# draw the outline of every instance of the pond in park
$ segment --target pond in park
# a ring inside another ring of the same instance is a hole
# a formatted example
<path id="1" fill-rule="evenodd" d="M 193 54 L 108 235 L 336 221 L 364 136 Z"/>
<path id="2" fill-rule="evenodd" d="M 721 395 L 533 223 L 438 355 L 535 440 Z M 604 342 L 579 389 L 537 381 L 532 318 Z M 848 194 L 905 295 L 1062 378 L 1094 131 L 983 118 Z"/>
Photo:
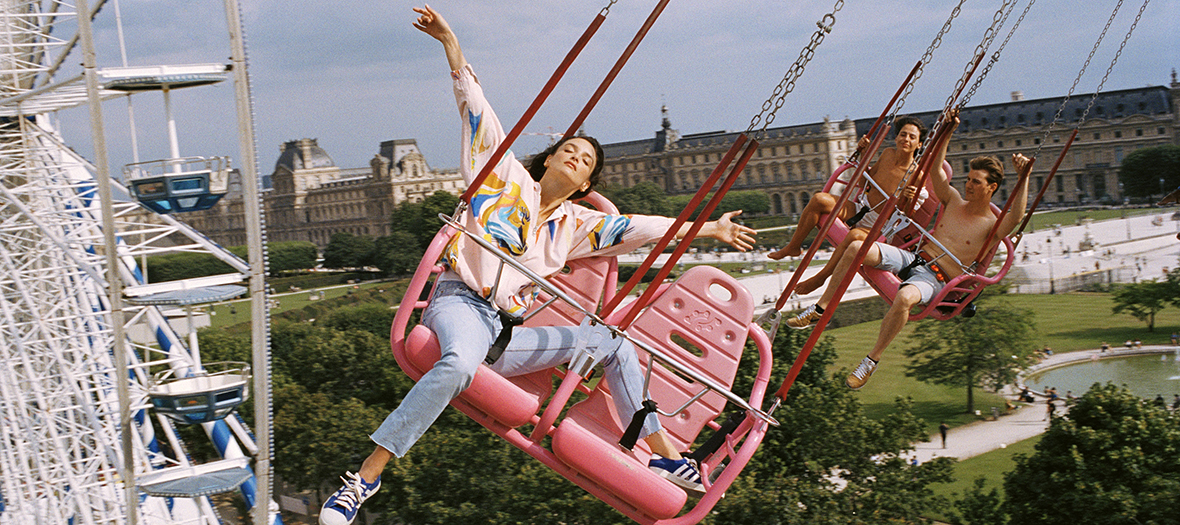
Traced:
<path id="1" fill-rule="evenodd" d="M 1160 393 L 1171 404 L 1173 394 L 1180 394 L 1180 351 L 1163 354 L 1133 356 L 1085 361 L 1045 371 L 1025 378 L 1025 384 L 1033 390 L 1042 391 L 1049 387 L 1055 387 L 1059 395 L 1064 396 L 1068 390 L 1079 397 L 1095 383 L 1111 382 L 1118 385 L 1124 385 L 1140 397 L 1153 398 Z"/>

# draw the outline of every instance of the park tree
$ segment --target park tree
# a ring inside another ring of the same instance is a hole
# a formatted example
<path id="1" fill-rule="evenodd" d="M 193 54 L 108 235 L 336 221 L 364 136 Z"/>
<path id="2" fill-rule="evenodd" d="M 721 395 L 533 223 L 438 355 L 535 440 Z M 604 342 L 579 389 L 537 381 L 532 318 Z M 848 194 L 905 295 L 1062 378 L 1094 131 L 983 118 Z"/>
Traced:
<path id="1" fill-rule="evenodd" d="M 357 235 L 347 232 L 337 232 L 332 235 L 328 245 L 325 249 L 323 265 L 326 268 L 356 268 L 371 265 L 375 249 L 375 243 L 372 237 Z"/>
<path id="2" fill-rule="evenodd" d="M 1138 149 L 1126 155 L 1121 164 L 1118 175 L 1125 194 L 1131 197 L 1149 197 L 1167 192 L 1180 185 L 1180 147 L 1172 144 Z"/>
<path id="3" fill-rule="evenodd" d="M 1149 332 L 1153 332 L 1156 314 L 1160 311 L 1170 302 L 1178 300 L 1173 293 L 1176 281 L 1172 279 L 1160 282 L 1153 279 L 1136 283 L 1122 285 L 1114 289 L 1112 293 L 1113 306 L 1111 311 L 1116 314 L 1125 313 L 1145 322 Z"/>
<path id="4" fill-rule="evenodd" d="M 380 425 L 387 412 L 383 408 L 367 406 L 364 402 L 352 397 L 340 398 L 325 392 L 312 393 L 300 384 L 276 382 L 273 392 L 275 457 L 273 464 L 276 472 L 284 481 L 302 489 L 318 489 L 323 482 L 334 479 L 347 471 L 356 471 L 362 460 L 375 448 L 368 435 Z"/>
<path id="5" fill-rule="evenodd" d="M 273 277 L 287 271 L 311 269 L 315 267 L 318 254 L 318 250 L 315 244 L 307 241 L 283 241 L 266 243 L 268 272 Z M 248 246 L 236 246 L 228 249 L 233 253 L 244 260 L 248 260 Z"/>
<path id="6" fill-rule="evenodd" d="M 420 249 L 426 249 L 436 233 L 442 228 L 443 221 L 437 216 L 441 213 L 449 216 L 453 214 L 459 202 L 459 197 L 442 190 L 439 190 L 419 202 L 404 201 L 396 206 L 390 216 L 391 233 L 402 232 L 414 236 Z"/>
<path id="7" fill-rule="evenodd" d="M 997 390 L 1013 382 L 1020 370 L 1032 364 L 1035 356 L 1035 346 L 1029 343 L 1033 336 L 1034 324 L 1032 311 L 1012 307 L 997 299 L 988 299 L 981 303 L 974 317 L 968 318 L 960 315 L 944 321 L 928 320 L 918 323 L 908 339 L 910 345 L 903 353 L 912 360 L 906 367 L 906 375 L 928 383 L 967 388 L 966 413 L 974 412 L 974 389 L 979 387 Z"/>
<path id="8" fill-rule="evenodd" d="M 942 502 L 931 493 L 929 485 L 950 480 L 952 459 L 942 458 L 914 467 L 904 459 L 911 443 L 928 438 L 924 423 L 913 415 L 908 399 L 897 399 L 892 413 L 882 419 L 867 418 L 856 394 L 842 384 L 848 370 L 830 371 L 836 357 L 831 338 L 826 338 L 817 345 L 802 368 L 785 401 L 773 414 L 781 425 L 770 429 L 755 457 L 715 509 L 707 523 L 750 525 L 770 523 L 789 524 L 922 523 L 921 512 Z M 773 379 L 784 378 L 809 334 L 782 329 L 776 334 Z M 733 388 L 737 392 L 746 392 L 752 386 L 756 355 L 748 348 Z M 772 383 L 771 392 L 779 385 Z"/>
<path id="9" fill-rule="evenodd" d="M 650 181 L 644 181 L 627 188 L 616 186 L 603 186 L 597 190 L 614 204 L 620 213 L 629 214 L 658 215 L 667 216 L 678 212 L 680 210 L 673 210 L 663 189 Z"/>
<path id="10" fill-rule="evenodd" d="M 1012 525 L 1073 525 L 1081 523 L 1126 524 L 1178 524 L 1180 516 L 1176 511 L 1180 485 L 1180 419 L 1140 398 L 1125 388 L 1109 384 L 1095 384 L 1070 410 L 1068 417 L 1055 419 L 1030 456 L 1017 455 L 1015 468 L 1005 476 L 1003 507 Z"/>
<path id="11" fill-rule="evenodd" d="M 419 245 L 417 237 L 413 234 L 403 231 L 394 231 L 389 235 L 378 238 L 375 243 L 373 262 L 385 275 L 400 276 L 412 274 L 416 269 L 424 254 L 424 250 Z"/>
<path id="12" fill-rule="evenodd" d="M 769 196 L 763 191 L 746 190 L 748 191 L 731 191 L 726 193 L 710 216 L 709 220 L 719 219 L 722 214 L 732 211 L 741 210 L 743 218 L 758 214 L 767 213 L 770 208 Z M 673 210 L 681 210 L 687 207 L 693 195 L 678 195 L 668 199 Z M 709 200 L 714 196 L 711 192 L 701 203 L 690 218 L 694 220 Z"/>

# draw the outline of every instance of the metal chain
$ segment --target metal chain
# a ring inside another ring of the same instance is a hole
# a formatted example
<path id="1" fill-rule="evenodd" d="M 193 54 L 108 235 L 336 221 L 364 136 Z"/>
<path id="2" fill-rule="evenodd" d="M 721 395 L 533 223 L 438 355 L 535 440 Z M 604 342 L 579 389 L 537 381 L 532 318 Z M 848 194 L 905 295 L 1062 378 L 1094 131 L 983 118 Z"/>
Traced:
<path id="1" fill-rule="evenodd" d="M 986 29 L 983 37 L 968 61 L 960 78 L 956 83 L 951 93 L 944 104 L 944 111 L 940 113 L 935 123 L 931 128 L 927 141 L 922 145 L 922 149 L 919 153 L 924 152 L 930 140 L 944 123 L 947 111 L 953 106 L 957 95 L 961 93 L 971 75 L 977 59 L 986 54 L 988 48 L 995 37 L 996 32 L 1006 17 L 1004 13 L 1010 11 L 1010 5 L 1015 5 L 1009 0 L 1005 0 L 993 16 L 993 24 Z M 917 160 L 917 154 L 914 159 Z"/>
<path id="2" fill-rule="evenodd" d="M 609 12 L 610 8 L 614 6 L 617 2 L 619 0 L 610 0 L 607 6 L 606 6 L 600 11 L 600 15 L 605 16 L 609 14 Z"/>
<path id="3" fill-rule="evenodd" d="M 835 15 L 844 6 L 844 0 L 837 0 L 833 7 L 832 12 L 824 15 L 816 24 L 818 28 L 812 36 L 810 41 L 801 51 L 799 56 L 762 106 L 761 111 L 752 118 L 746 133 L 751 133 L 762 121 L 762 126 L 754 140 L 761 140 L 767 129 L 773 121 L 778 110 L 783 106 L 786 95 L 793 91 L 796 82 L 803 73 L 806 66 L 813 57 L 816 49 L 830 32 L 836 20 Z"/>
<path id="4" fill-rule="evenodd" d="M 940 46 L 943 37 L 950 29 L 954 20 L 960 13 L 962 7 L 966 0 L 960 0 L 958 4 L 954 7 L 950 15 L 940 30 L 923 55 L 920 60 L 920 64 L 912 80 L 896 103 L 893 111 L 890 115 L 889 122 L 893 121 L 895 116 L 899 114 L 900 110 L 904 105 L 907 97 L 913 90 L 925 67 L 932 58 L 934 50 Z"/>
<path id="5" fill-rule="evenodd" d="M 1077 86 L 1087 69 L 1091 61 L 1108 31 L 1122 5 L 1123 0 L 1118 0 L 1117 4 L 1085 61 L 1078 74 L 1063 100 L 1049 126 L 1046 130 L 1040 144 L 1034 153 L 1033 158 L 1037 157 L 1044 145 L 1048 140 L 1051 133 L 1069 101 Z"/>
<path id="6" fill-rule="evenodd" d="M 944 105 L 944 109 L 928 133 L 925 140 L 914 153 L 914 159 L 900 183 L 896 191 L 900 192 L 909 181 L 913 173 L 917 168 L 921 158 L 942 125 L 946 114 L 954 102 L 956 93 L 960 93 L 966 83 L 977 58 L 986 52 L 987 45 L 993 40 L 997 28 L 1004 18 L 1003 13 L 1009 10 L 1010 0 L 1005 0 L 993 17 L 993 23 L 985 32 L 983 38 L 965 67 L 963 75 L 959 79 Z"/>
<path id="7" fill-rule="evenodd" d="M 1003 50 L 1006 46 L 1021 23 L 1035 2 L 1035 0 L 1030 0 L 1026 7 L 1018 19 L 1011 28 L 1005 39 L 992 55 L 988 63 L 984 69 L 960 102 L 960 107 L 965 106 L 972 97 L 979 86 L 988 75 L 993 66 L 999 59 Z M 1016 5 L 1014 2 L 1012 7 L 1004 17 L 1004 21 L 1000 22 L 1002 26 Z"/>
<path id="8" fill-rule="evenodd" d="M 1145 0 L 1114 56 L 1103 77 L 1095 90 L 1094 94 L 1079 120 L 1077 127 L 1080 128 L 1085 119 L 1108 78 L 1128 41 L 1140 20 L 1144 11 L 1151 0 Z"/>

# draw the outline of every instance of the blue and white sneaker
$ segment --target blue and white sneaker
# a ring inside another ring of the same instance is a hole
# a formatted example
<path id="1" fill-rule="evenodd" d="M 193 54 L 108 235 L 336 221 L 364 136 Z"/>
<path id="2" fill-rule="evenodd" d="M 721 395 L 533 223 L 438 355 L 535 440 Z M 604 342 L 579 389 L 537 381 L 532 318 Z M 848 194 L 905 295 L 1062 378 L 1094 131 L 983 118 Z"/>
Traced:
<path id="1" fill-rule="evenodd" d="M 705 494 L 705 488 L 701 481 L 701 477 L 694 463 L 688 459 L 673 460 L 665 458 L 657 454 L 653 454 L 649 463 L 649 469 L 664 478 L 669 480 L 685 489 L 698 494 Z"/>
<path id="2" fill-rule="evenodd" d="M 351 525 L 355 518 L 361 504 L 380 489 L 380 477 L 370 484 L 365 482 L 358 473 L 347 472 L 343 478 L 344 485 L 325 501 L 319 515 L 319 525 Z"/>

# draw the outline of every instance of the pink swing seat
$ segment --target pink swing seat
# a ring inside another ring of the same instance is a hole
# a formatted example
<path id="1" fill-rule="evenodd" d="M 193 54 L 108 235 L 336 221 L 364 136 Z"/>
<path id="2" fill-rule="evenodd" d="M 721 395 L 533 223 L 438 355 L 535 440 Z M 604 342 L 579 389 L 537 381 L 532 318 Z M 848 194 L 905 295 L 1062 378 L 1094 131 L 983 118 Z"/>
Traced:
<path id="1" fill-rule="evenodd" d="M 930 302 L 917 312 L 910 315 L 910 320 L 917 320 L 932 316 L 936 319 L 945 320 L 957 316 L 988 285 L 997 283 L 1003 279 L 1015 260 L 1015 251 L 1011 240 L 1005 237 L 984 256 L 978 267 L 986 271 L 1001 244 L 1005 246 L 1007 257 L 999 271 L 990 276 L 980 273 L 967 272 L 951 279 Z M 877 242 L 887 242 L 908 251 L 922 239 L 916 225 L 929 225 L 936 217 L 941 220 L 939 212 L 940 204 L 934 193 L 932 179 L 927 178 L 926 188 L 930 195 L 911 217 L 914 223 L 903 229 L 890 239 L 879 237 Z M 862 266 L 858 271 L 886 302 L 891 304 L 901 284 L 897 275 L 880 269 Z M 838 246 L 845 238 L 851 229 L 838 217 L 828 232 L 827 241 Z M 836 184 L 845 184 L 839 178 L 847 169 L 855 169 L 856 163 L 845 163 L 836 170 L 825 186 L 824 191 L 830 193 Z M 953 174 L 950 165 L 944 161 L 943 169 L 949 180 Z M 1001 210 L 992 203 L 992 211 L 998 217 Z M 820 218 L 821 223 L 827 219 L 825 215 Z"/>
<path id="2" fill-rule="evenodd" d="M 631 451 L 617 445 L 631 414 L 617 415 L 605 380 L 590 389 L 583 383 L 576 388 L 587 397 L 569 408 L 564 418 L 554 421 L 568 399 L 552 394 L 554 378 L 564 378 L 566 372 L 559 368 L 506 379 L 481 364 L 470 386 L 451 401 L 451 405 L 638 523 L 698 523 L 708 512 L 754 454 L 768 426 L 751 415 L 703 465 L 705 473 L 726 461 L 726 469 L 713 481 L 705 495 L 687 512 L 685 491 L 646 468 L 651 452 L 641 439 Z M 770 342 L 764 331 L 751 322 L 754 303 L 748 292 L 730 276 L 713 267 L 699 266 L 686 271 L 674 284 L 661 284 L 659 294 L 628 330 L 629 335 L 691 366 L 695 372 L 731 388 L 747 337 L 753 339 L 758 348 L 760 362 L 754 388 L 747 402 L 760 407 L 769 379 L 771 361 Z M 412 311 L 424 308 L 428 302 L 420 299 L 430 276 L 443 270 L 436 262 L 454 231 L 446 227 L 436 235 L 410 283 L 391 330 L 391 347 L 401 368 L 417 381 L 440 357 L 438 341 L 429 329 L 419 324 L 407 331 Z M 591 312 L 610 299 L 617 285 L 617 263 L 613 257 L 570 260 L 567 271 L 549 279 Z M 716 420 L 726 405 L 724 397 L 710 391 L 673 417 L 661 417 L 661 422 L 675 444 L 685 451 L 705 427 L 718 428 Z M 658 365 L 652 371 L 648 391 L 664 411 L 681 407 L 699 391 L 700 387 Z M 526 325 L 579 325 L 583 314 L 558 301 L 537 312 Z M 598 210 L 617 212 L 611 203 L 594 192 L 587 200 Z M 606 321 L 616 324 L 632 305 L 625 305 Z M 644 350 L 636 349 L 644 364 L 649 358 Z M 539 309 L 547 297 L 543 293 L 537 302 Z"/>

